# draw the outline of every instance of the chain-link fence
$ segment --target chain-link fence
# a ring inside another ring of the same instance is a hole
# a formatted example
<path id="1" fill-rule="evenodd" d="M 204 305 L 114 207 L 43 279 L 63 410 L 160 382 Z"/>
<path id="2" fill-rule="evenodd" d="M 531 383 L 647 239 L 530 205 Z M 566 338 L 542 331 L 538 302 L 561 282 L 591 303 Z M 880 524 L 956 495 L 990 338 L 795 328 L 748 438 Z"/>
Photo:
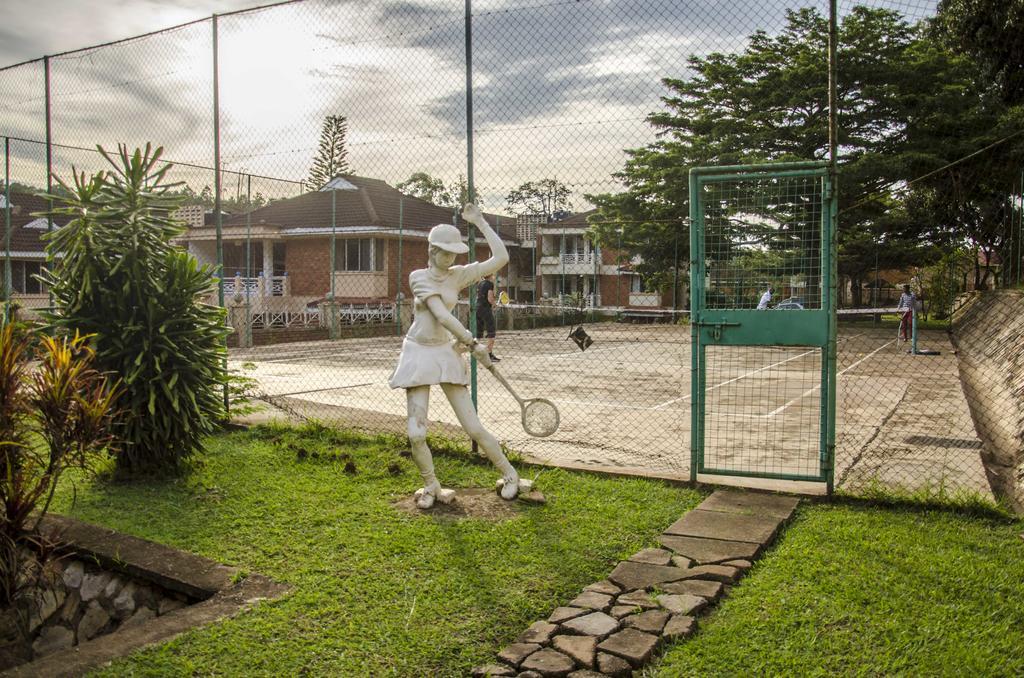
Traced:
<path id="1" fill-rule="evenodd" d="M 27 314 L 49 302 L 36 274 L 47 264 L 40 235 L 64 225 L 40 218 L 49 176 L 105 167 L 95 147 L 162 145 L 183 193 L 181 246 L 223 272 L 220 293 L 208 299 L 227 308 L 229 364 L 256 380 L 262 395 L 286 410 L 346 426 L 406 431 L 406 399 L 387 382 L 417 309 L 408 274 L 428 264 L 427 233 L 437 223 L 454 223 L 471 239 L 471 260 L 491 255 L 479 233 L 460 218 L 460 205 L 475 199 L 510 253 L 493 286 L 495 344 L 501 370 L 523 395 L 549 397 L 561 410 L 561 428 L 549 438 L 532 438 L 520 430 L 518 403 L 484 370 L 474 371 L 472 388 L 483 423 L 512 451 L 559 465 L 679 478 L 691 477 L 692 429 L 729 469 L 758 468 L 809 455 L 847 491 L 967 492 L 1004 497 L 1021 483 L 1021 297 L 997 290 L 1021 284 L 1023 148 L 1011 102 L 994 102 L 977 69 L 934 36 L 932 2 L 840 2 L 837 9 L 838 236 L 835 422 L 817 416 L 828 365 L 822 351 L 783 345 L 713 351 L 694 388 L 688 171 L 696 166 L 828 159 L 829 4 L 821 1 L 711 3 L 490 0 L 473 2 L 337 3 L 306 0 L 227 14 L 116 43 L 57 55 L 0 70 L 0 133 L 5 137 L 6 296 Z M 775 185 L 748 206 L 721 200 L 713 207 L 731 243 L 707 258 L 710 309 L 757 309 L 795 323 L 824 306 L 820 231 L 793 231 L 780 207 L 821 212 L 806 187 Z M 453 311 L 464 325 L 479 324 L 475 290 L 468 290 Z M 455 415 L 436 401 L 430 415 L 444 431 L 460 435 Z M 691 415 L 695 397 L 713 409 L 695 429 Z"/>

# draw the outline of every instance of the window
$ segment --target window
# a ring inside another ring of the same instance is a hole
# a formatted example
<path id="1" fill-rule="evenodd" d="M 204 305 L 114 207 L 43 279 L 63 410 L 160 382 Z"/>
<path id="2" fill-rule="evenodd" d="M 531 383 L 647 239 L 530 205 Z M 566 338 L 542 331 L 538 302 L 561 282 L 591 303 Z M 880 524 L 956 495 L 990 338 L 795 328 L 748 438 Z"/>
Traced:
<path id="1" fill-rule="evenodd" d="M 39 280 L 33 276 L 41 275 L 43 262 L 39 261 L 20 261 L 16 260 L 11 262 L 11 282 L 13 291 L 18 293 L 29 294 L 40 294 L 45 292 L 45 288 Z"/>
<path id="2" fill-rule="evenodd" d="M 351 272 L 364 271 L 384 271 L 384 240 L 376 238 L 360 238 L 340 240 L 336 242 L 335 270 Z"/>
<path id="3" fill-rule="evenodd" d="M 639 293 L 643 292 L 642 280 L 641 276 L 637 275 L 632 275 L 630 278 L 630 293 Z"/>

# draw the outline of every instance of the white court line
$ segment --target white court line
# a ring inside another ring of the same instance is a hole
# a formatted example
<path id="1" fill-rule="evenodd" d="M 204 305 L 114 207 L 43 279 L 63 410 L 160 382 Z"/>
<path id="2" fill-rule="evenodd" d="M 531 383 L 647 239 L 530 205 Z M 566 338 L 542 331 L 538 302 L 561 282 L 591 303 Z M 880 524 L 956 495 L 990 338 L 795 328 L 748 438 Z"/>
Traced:
<path id="1" fill-rule="evenodd" d="M 714 385 L 705 389 L 705 393 L 710 391 L 761 372 L 797 359 L 816 351 L 818 349 L 813 349 L 800 354 L 764 367 L 753 370 L 737 377 Z M 692 393 L 685 396 L 667 401 L 650 409 L 659 409 L 671 404 L 689 399 L 692 395 Z"/>
<path id="2" fill-rule="evenodd" d="M 820 383 L 775 410 L 763 416 L 767 418 L 775 416 L 791 406 L 798 401 L 820 389 Z M 870 358 L 877 353 L 894 342 L 889 340 L 870 353 L 836 374 L 837 378 L 848 371 Z"/>

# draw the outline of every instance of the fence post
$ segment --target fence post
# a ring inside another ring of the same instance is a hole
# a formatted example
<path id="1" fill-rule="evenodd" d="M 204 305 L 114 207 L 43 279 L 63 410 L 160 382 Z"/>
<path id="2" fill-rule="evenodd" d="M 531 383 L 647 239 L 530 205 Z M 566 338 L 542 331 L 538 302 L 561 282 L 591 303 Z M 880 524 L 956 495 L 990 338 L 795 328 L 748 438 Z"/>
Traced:
<path id="1" fill-rule="evenodd" d="M 5 245 L 4 293 L 4 323 L 8 322 L 10 318 L 10 313 L 12 290 L 11 257 L 11 215 L 10 192 L 10 138 L 5 136 Z"/>
<path id="2" fill-rule="evenodd" d="M 224 284 L 221 200 L 222 196 L 220 145 L 219 88 L 218 16 L 215 12 L 212 16 L 212 53 L 213 89 L 214 157 L 215 188 L 214 207 L 214 215 L 216 246 L 216 268 L 218 279 L 218 303 L 221 308 L 225 308 L 224 297 Z M 229 411 L 229 386 L 226 381 L 223 386 L 223 400 L 226 417 Z M 223 368 L 227 373 L 226 336 L 225 338 L 225 355 L 223 361 Z"/>
<path id="3" fill-rule="evenodd" d="M 52 159 L 52 123 L 51 78 L 50 57 L 45 55 L 44 60 L 45 104 L 46 163 L 47 185 L 47 194 L 52 196 L 52 176 L 53 172 Z M 52 198 L 47 197 L 47 234 L 51 233 L 53 229 L 52 211 L 53 207 Z M 48 289 L 48 305 L 53 308 L 53 293 Z M 52 260 L 48 253 L 46 259 L 48 268 Z"/>

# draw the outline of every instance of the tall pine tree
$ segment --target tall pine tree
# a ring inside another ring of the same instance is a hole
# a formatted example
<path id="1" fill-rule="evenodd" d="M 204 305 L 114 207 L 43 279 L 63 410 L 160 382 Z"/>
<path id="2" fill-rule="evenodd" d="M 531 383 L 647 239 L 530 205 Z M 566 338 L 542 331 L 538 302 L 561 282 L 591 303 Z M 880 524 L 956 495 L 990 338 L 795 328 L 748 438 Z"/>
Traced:
<path id="1" fill-rule="evenodd" d="M 348 152 L 346 146 L 347 124 L 347 117 L 338 115 L 328 115 L 323 123 L 318 151 L 310 170 L 308 182 L 314 190 L 318 190 L 335 176 L 349 172 L 349 167 L 347 159 Z"/>

